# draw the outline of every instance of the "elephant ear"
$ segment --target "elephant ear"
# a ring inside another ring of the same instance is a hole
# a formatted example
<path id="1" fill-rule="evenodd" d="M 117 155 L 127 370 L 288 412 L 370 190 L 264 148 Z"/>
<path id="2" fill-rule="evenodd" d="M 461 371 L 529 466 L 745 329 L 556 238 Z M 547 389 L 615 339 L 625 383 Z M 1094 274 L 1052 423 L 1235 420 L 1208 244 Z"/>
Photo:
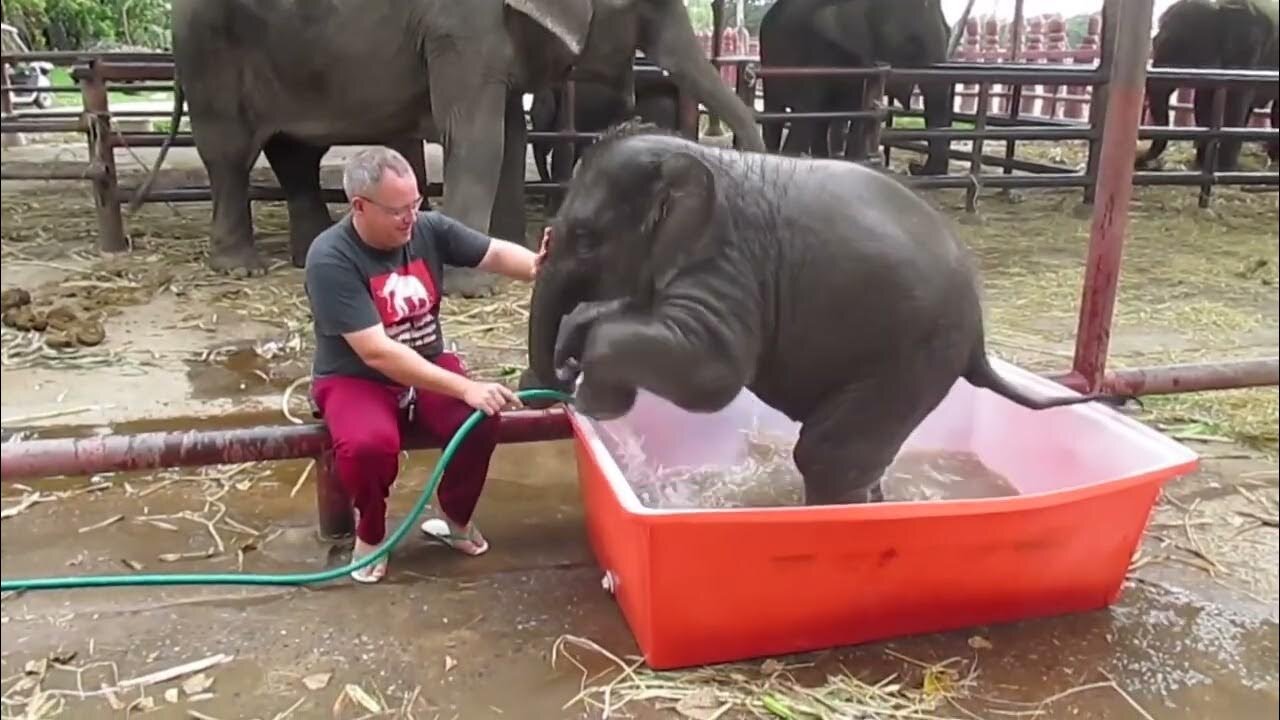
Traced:
<path id="1" fill-rule="evenodd" d="M 710 255 L 713 241 L 709 228 L 715 209 L 715 182 L 710 169 L 701 161 L 689 153 L 678 152 L 661 161 L 658 199 L 651 220 L 653 242 L 650 260 L 655 288 L 662 289 L 685 267 Z"/>
<path id="2" fill-rule="evenodd" d="M 570 50 L 576 56 L 580 54 L 585 46 L 593 13 L 593 0 L 505 0 L 506 5 L 530 17 L 559 38 Z"/>

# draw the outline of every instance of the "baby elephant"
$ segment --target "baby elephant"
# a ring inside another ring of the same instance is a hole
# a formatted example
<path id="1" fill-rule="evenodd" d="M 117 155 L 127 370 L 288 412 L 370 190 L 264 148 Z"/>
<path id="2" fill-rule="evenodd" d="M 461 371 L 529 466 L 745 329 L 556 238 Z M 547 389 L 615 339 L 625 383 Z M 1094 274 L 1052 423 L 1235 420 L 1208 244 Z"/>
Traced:
<path id="1" fill-rule="evenodd" d="M 912 191 L 885 174 L 847 162 L 779 156 L 703 146 L 648 126 L 629 124 L 614 129 L 589 148 L 551 227 L 550 249 L 535 286 L 529 328 L 530 368 L 521 385 L 566 389 L 583 372 L 575 406 L 585 414 L 606 420 L 627 413 L 641 387 L 691 412 L 713 412 L 726 406 L 744 387 L 803 426 L 793 456 L 803 477 L 807 505 L 881 501 L 880 478 L 914 428 L 942 401 L 958 377 L 1035 410 L 1101 399 L 1107 396 L 1029 397 L 995 373 L 987 361 L 977 275 L 967 253 L 942 216 Z"/>

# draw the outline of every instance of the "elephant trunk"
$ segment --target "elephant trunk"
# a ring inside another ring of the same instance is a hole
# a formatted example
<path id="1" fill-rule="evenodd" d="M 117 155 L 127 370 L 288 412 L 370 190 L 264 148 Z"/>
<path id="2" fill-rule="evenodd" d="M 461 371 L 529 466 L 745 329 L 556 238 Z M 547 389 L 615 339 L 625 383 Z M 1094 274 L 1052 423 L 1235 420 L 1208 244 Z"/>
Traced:
<path id="1" fill-rule="evenodd" d="M 532 293 L 527 345 L 529 360 L 529 371 L 521 383 L 521 387 L 537 387 L 568 391 L 568 387 L 556 378 L 554 363 L 554 353 L 561 320 L 583 299 L 583 283 L 576 280 L 573 273 L 548 263 L 540 272 Z"/>
<path id="2" fill-rule="evenodd" d="M 740 150 L 765 152 L 765 145 L 752 110 L 727 86 L 716 69 L 705 56 L 694 34 L 686 10 L 680 2 L 673 2 L 671 7 L 656 19 L 656 25 L 649 28 L 643 50 L 654 62 L 670 73 L 679 87 L 707 106 L 712 113 L 725 121 L 733 132 Z"/>

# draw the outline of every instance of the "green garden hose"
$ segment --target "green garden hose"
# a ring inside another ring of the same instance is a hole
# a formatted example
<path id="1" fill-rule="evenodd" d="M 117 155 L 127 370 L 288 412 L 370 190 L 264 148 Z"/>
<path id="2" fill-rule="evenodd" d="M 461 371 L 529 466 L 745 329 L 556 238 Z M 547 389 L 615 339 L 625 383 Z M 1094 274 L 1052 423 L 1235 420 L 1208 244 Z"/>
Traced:
<path id="1" fill-rule="evenodd" d="M 476 409 L 459 428 L 444 448 L 431 476 L 410 514 L 391 536 L 372 553 L 345 566 L 316 572 L 284 574 L 219 573 L 199 574 L 132 574 L 36 578 L 13 580 L 0 580 L 0 590 L 5 591 L 84 588 L 90 587 L 135 586 L 216 585 L 300 585 L 318 583 L 339 578 L 364 567 L 387 555 L 394 546 L 402 540 L 424 509 L 461 442 L 486 415 Z M 555 401 L 570 402 L 573 397 L 562 392 L 546 389 L 529 389 L 515 393 L 523 401 L 545 399 Z"/>

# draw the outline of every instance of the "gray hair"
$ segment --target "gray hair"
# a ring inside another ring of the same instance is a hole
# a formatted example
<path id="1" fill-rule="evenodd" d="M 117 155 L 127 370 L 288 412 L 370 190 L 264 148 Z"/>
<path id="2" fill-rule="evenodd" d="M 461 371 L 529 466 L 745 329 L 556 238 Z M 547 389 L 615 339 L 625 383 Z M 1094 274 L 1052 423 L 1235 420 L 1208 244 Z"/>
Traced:
<path id="1" fill-rule="evenodd" d="M 382 146 L 375 146 L 361 150 L 347 160 L 344 168 L 342 182 L 344 191 L 349 201 L 360 195 L 368 195 L 372 189 L 379 184 L 384 174 L 389 171 L 401 177 L 413 176 L 413 170 L 406 158 L 395 150 Z"/>

